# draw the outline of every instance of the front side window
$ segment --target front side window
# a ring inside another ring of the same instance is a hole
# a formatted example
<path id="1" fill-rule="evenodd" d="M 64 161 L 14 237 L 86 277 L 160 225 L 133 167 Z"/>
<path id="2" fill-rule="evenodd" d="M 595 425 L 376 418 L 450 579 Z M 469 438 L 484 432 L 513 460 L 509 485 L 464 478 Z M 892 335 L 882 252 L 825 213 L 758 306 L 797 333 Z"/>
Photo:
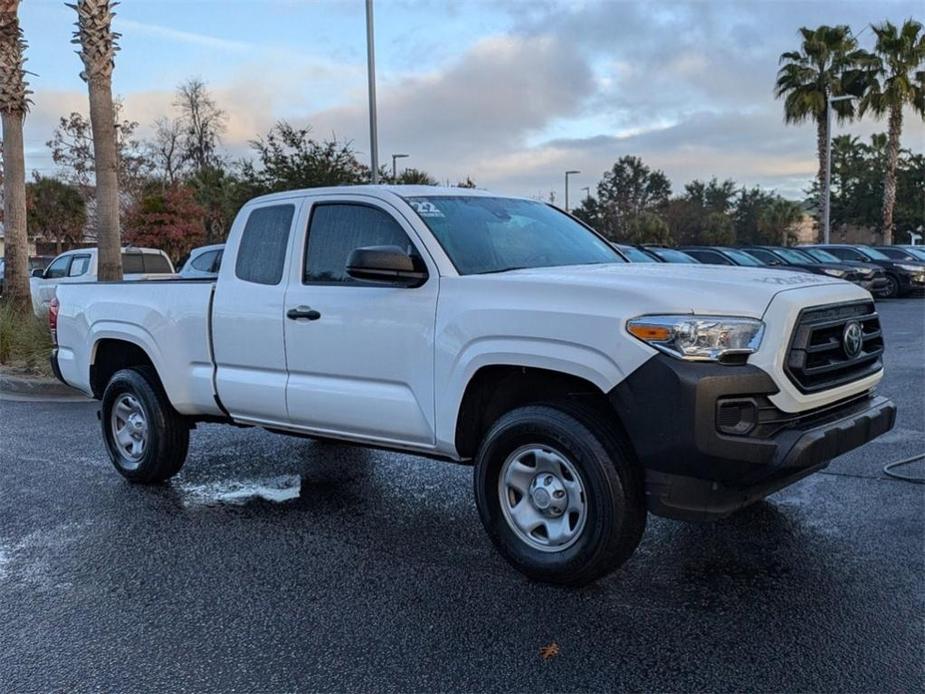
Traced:
<path id="1" fill-rule="evenodd" d="M 407 235 L 396 220 L 384 210 L 366 205 L 343 203 L 316 204 L 312 212 L 308 233 L 308 241 L 303 272 L 303 283 L 318 283 L 355 284 L 359 282 L 347 274 L 346 267 L 349 256 L 355 249 L 370 246 L 394 246 L 411 255 L 417 253 Z"/>
<path id="2" fill-rule="evenodd" d="M 90 255 L 79 255 L 73 257 L 68 274 L 71 277 L 83 276 L 88 270 L 90 259 Z"/>
<path id="3" fill-rule="evenodd" d="M 866 247 L 858 251 L 863 255 L 867 256 L 867 258 L 877 260 L 889 260 L 889 258 L 882 252 L 872 248 L 866 248 Z"/>
<path id="4" fill-rule="evenodd" d="M 838 258 L 845 260 L 858 261 L 865 261 L 867 258 L 860 253 L 852 249 L 844 248 L 833 248 L 828 251 Z"/>
<path id="5" fill-rule="evenodd" d="M 742 251 L 731 249 L 726 250 L 726 254 L 735 261 L 738 265 L 758 267 L 763 266 L 763 263 L 750 255 Z"/>
<path id="6" fill-rule="evenodd" d="M 707 264 L 728 265 L 732 265 L 732 262 L 721 254 L 715 251 L 691 249 L 684 251 L 689 254 L 701 262 Z"/>
<path id="7" fill-rule="evenodd" d="M 746 253 L 758 259 L 768 265 L 781 264 L 781 259 L 771 252 L 763 249 L 747 249 Z"/>
<path id="8" fill-rule="evenodd" d="M 277 285 L 282 278 L 291 226 L 295 208 L 291 203 L 257 208 L 250 213 L 240 239 L 235 268 L 235 274 L 240 280 L 267 285 Z"/>
<path id="9" fill-rule="evenodd" d="M 515 269 L 610 263 L 620 263 L 624 260 L 607 242 L 567 215 L 543 203 L 525 200 L 476 196 L 426 196 L 405 199 L 432 232 L 460 274 L 481 274 Z"/>
<path id="10" fill-rule="evenodd" d="M 647 253 L 634 247 L 627 246 L 618 247 L 618 249 L 631 263 L 651 263 L 658 262 Z"/>
<path id="11" fill-rule="evenodd" d="M 790 263 L 795 264 L 806 264 L 806 259 L 800 252 L 790 249 L 780 249 L 776 252 Z"/>
<path id="12" fill-rule="evenodd" d="M 654 249 L 653 252 L 655 253 L 663 260 L 670 263 L 675 263 L 696 264 L 699 262 L 696 259 L 686 253 L 672 249 Z"/>
<path id="13" fill-rule="evenodd" d="M 47 279 L 55 279 L 67 277 L 68 267 L 71 260 L 71 256 L 62 256 L 52 262 L 46 270 L 44 276 Z"/>

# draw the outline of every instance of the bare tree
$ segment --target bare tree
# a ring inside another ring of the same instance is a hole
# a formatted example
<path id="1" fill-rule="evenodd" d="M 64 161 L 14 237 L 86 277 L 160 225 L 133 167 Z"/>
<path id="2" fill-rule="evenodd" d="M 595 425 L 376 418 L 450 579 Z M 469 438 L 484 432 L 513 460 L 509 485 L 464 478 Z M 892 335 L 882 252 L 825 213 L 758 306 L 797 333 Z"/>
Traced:
<path id="1" fill-rule="evenodd" d="M 183 158 L 188 161 L 197 174 L 201 174 L 208 169 L 221 163 L 217 150 L 225 130 L 226 114 L 219 108 L 210 94 L 204 81 L 198 78 L 192 78 L 178 86 L 176 99 L 174 104 L 180 113 L 179 121 L 182 129 L 182 146 Z"/>
<path id="2" fill-rule="evenodd" d="M 163 117 L 154 122 L 154 138 L 148 145 L 148 156 L 155 172 L 161 180 L 164 186 L 171 186 L 176 183 L 186 166 L 186 162 L 183 153 L 183 126 L 179 120 Z"/>
<path id="3" fill-rule="evenodd" d="M 97 240 L 99 251 L 98 279 L 105 281 L 122 280 L 119 179 L 119 163 L 114 104 L 112 94 L 112 75 L 118 35 L 112 31 L 113 7 L 117 4 L 107 0 L 78 0 L 76 4 L 68 4 L 78 15 L 74 42 L 80 45 L 79 55 L 85 68 L 81 76 L 89 85 L 90 120 L 92 126 L 96 187 Z"/>
<path id="4" fill-rule="evenodd" d="M 3 0 L 0 4 L 0 114 L 2 118 L 4 187 L 3 204 L 5 239 L 5 281 L 9 298 L 18 305 L 27 306 L 30 302 L 30 291 L 28 277 L 28 247 L 23 136 L 23 122 L 30 103 L 25 77 L 23 52 L 26 46 L 18 20 L 19 0 Z"/>

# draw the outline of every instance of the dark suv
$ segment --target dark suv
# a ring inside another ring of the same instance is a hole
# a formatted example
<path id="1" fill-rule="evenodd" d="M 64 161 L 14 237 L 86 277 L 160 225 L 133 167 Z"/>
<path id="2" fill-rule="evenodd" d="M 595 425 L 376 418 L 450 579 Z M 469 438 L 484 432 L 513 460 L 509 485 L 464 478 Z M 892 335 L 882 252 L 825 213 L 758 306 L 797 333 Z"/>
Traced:
<path id="1" fill-rule="evenodd" d="M 776 269 L 784 269 L 799 272 L 809 272 L 798 267 L 783 267 L 779 264 L 769 264 L 748 253 L 744 249 L 716 246 L 687 246 L 678 249 L 704 264 L 758 267 L 764 267 Z"/>
<path id="2" fill-rule="evenodd" d="M 869 246 L 841 244 L 816 244 L 805 248 L 812 249 L 823 249 L 841 260 L 871 263 L 878 265 L 885 271 L 888 285 L 883 295 L 893 298 L 906 295 L 915 290 L 925 289 L 925 263 L 918 261 L 912 261 L 894 260 L 877 250 Z"/>
<path id="3" fill-rule="evenodd" d="M 827 259 L 817 258 L 799 249 L 773 246 L 749 246 L 741 249 L 768 264 L 803 270 L 817 274 L 831 276 L 855 283 L 876 296 L 882 295 L 889 287 L 883 270 L 874 265 L 852 264 L 840 261 L 832 255 Z"/>

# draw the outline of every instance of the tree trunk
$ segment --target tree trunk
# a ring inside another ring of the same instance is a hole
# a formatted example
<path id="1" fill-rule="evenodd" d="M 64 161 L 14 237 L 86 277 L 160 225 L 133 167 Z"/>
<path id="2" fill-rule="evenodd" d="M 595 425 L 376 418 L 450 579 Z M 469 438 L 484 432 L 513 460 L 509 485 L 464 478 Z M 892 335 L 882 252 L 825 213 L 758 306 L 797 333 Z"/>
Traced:
<path id="1" fill-rule="evenodd" d="M 110 77 L 90 77 L 89 84 L 90 115 L 93 137 L 96 184 L 97 241 L 99 252 L 98 280 L 103 281 L 121 280 L 123 276 L 121 252 L 121 246 L 118 165 L 115 120 Z"/>
<path id="2" fill-rule="evenodd" d="M 9 300 L 24 309 L 30 306 L 31 302 L 28 272 L 28 248 L 24 154 L 23 145 L 23 115 L 3 111 L 2 118 L 4 184 L 4 198 L 3 202 L 5 241 L 5 291 Z"/>
<path id="3" fill-rule="evenodd" d="M 827 167 L 827 156 L 826 148 L 828 136 L 827 123 L 823 116 L 817 123 L 817 148 L 819 165 L 818 176 L 818 192 L 819 230 L 817 236 L 818 242 L 823 242 L 824 227 L 824 223 L 828 201 L 825 194 L 825 179 Z"/>
<path id="4" fill-rule="evenodd" d="M 892 245 L 894 228 L 893 215 L 896 198 L 897 170 L 902 124 L 902 114 L 901 105 L 896 104 L 892 106 L 890 113 L 887 155 L 887 163 L 884 184 L 884 194 L 882 212 L 882 221 L 883 243 L 887 245 Z"/>

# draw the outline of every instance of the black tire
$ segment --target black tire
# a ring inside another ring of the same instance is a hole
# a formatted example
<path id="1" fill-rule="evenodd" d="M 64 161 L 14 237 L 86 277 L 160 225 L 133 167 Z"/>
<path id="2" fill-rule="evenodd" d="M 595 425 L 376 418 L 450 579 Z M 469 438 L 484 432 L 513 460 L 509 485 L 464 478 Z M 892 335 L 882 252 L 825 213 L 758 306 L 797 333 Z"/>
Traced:
<path id="1" fill-rule="evenodd" d="M 108 454 L 116 470 L 129 481 L 142 484 L 163 482 L 179 472 L 187 456 L 189 440 L 189 426 L 182 416 L 176 412 L 170 403 L 154 371 L 149 367 L 139 367 L 117 371 L 110 380 L 103 395 L 101 406 L 101 418 L 102 431 Z M 139 405 L 146 423 L 145 442 L 138 458 L 134 458 L 127 454 L 117 442 L 113 421 L 113 409 L 123 396 L 127 396 Z"/>
<path id="2" fill-rule="evenodd" d="M 567 402 L 521 407 L 505 414 L 492 426 L 482 442 L 477 456 L 474 474 L 475 496 L 481 519 L 492 541 L 500 552 L 512 565 L 531 579 L 559 584 L 580 585 L 593 581 L 618 568 L 630 557 L 640 542 L 646 524 L 646 512 L 641 470 L 616 429 L 593 409 Z M 502 466 L 512 454 L 532 444 L 547 447 L 566 457 L 580 475 L 587 505 L 584 525 L 571 545 L 557 551 L 544 551 L 535 548 L 522 539 L 505 517 L 499 482 Z"/>
<path id="3" fill-rule="evenodd" d="M 900 295 L 900 284 L 898 278 L 891 274 L 886 274 L 886 279 L 888 283 L 881 295 L 886 298 L 898 298 Z"/>

